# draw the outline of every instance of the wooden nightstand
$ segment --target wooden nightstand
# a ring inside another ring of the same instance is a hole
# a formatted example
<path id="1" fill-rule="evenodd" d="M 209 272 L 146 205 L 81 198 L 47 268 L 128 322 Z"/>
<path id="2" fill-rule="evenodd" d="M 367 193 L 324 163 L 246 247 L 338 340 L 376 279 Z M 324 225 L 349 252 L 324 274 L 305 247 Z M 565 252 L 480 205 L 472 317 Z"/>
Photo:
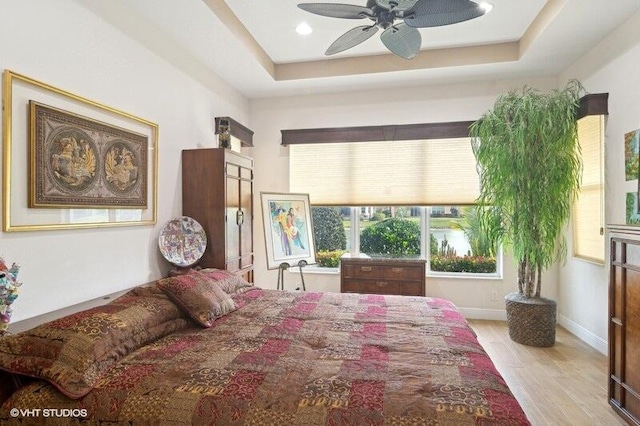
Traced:
<path id="1" fill-rule="evenodd" d="M 380 259 L 342 258 L 341 263 L 341 292 L 348 293 L 389 294 L 419 296 L 425 296 L 426 261 L 421 259 Z"/>

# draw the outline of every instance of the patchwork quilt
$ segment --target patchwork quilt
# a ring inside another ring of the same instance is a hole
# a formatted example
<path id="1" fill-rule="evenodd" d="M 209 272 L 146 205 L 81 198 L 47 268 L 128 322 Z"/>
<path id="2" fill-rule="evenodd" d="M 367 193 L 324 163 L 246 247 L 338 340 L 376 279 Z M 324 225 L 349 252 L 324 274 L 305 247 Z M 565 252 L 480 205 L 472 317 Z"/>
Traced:
<path id="1" fill-rule="evenodd" d="M 280 291 L 253 288 L 232 296 L 236 309 L 216 319 L 210 327 L 205 328 L 185 318 L 166 335 L 142 345 L 111 364 L 90 383 L 91 391 L 79 397 L 67 397 L 48 381 L 36 380 L 17 391 L 0 409 L 0 424 L 30 424 L 260 425 L 529 425 L 525 414 L 462 316 L 451 303 L 443 299 L 401 296 Z"/>

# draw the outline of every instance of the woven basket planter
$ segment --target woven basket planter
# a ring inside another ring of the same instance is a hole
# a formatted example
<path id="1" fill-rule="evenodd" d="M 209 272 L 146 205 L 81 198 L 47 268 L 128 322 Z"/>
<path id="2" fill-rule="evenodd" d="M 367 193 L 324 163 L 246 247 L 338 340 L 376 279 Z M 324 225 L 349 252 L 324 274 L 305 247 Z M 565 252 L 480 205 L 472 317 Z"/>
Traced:
<path id="1" fill-rule="evenodd" d="M 507 319 L 510 338 L 515 342 L 531 346 L 540 347 L 546 347 L 553 346 L 555 342 L 556 322 L 556 302 L 552 300 L 544 298 L 526 298 L 518 293 L 512 293 L 505 296 Z"/>

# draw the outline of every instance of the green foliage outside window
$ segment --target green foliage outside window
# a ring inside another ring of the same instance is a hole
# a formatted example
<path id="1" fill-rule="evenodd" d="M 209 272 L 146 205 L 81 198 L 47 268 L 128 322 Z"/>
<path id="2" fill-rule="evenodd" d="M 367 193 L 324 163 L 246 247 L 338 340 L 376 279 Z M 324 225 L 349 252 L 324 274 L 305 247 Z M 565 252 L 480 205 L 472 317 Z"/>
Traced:
<path id="1" fill-rule="evenodd" d="M 339 267 L 340 263 L 341 256 L 347 251 L 345 250 L 335 250 L 331 251 L 318 251 L 316 255 L 316 260 L 318 264 L 322 267 L 335 268 Z"/>
<path id="2" fill-rule="evenodd" d="M 460 257 L 445 239 L 440 245 L 433 234 L 429 233 L 429 246 L 431 270 L 439 272 L 496 273 L 495 249 L 490 248 L 478 226 L 474 208 L 464 208 L 462 214 L 462 220 L 456 220 L 457 226 L 447 225 L 464 231 L 472 247 L 471 252 Z M 360 238 L 360 251 L 374 257 L 419 257 L 421 233 L 419 221 L 399 217 L 385 218 L 383 213 L 379 212 L 380 220 L 363 229 Z M 311 212 L 314 225 L 314 233 L 317 250 L 316 259 L 320 267 L 339 268 L 341 256 L 346 252 L 347 241 L 343 218 L 339 208 L 328 207 L 312 207 Z"/>
<path id="3" fill-rule="evenodd" d="M 415 257 L 420 255 L 420 225 L 414 221 L 398 218 L 389 218 L 368 227 L 362 231 L 360 239 L 361 252 L 366 253 L 373 256 L 378 255 L 382 255 L 394 257 L 406 256 Z"/>
<path id="4" fill-rule="evenodd" d="M 481 216 L 476 207 L 467 207 L 462 209 L 463 211 L 463 216 L 461 221 L 456 223 L 455 228 L 463 230 L 471 248 L 471 254 L 475 256 L 491 257 L 495 257 L 497 250 L 496 244 L 489 237 L 482 227 Z"/>
<path id="5" fill-rule="evenodd" d="M 460 229 L 464 231 L 471 247 L 471 251 L 465 255 L 459 256 L 454 248 L 450 246 L 445 238 L 438 247 L 437 239 L 431 233 L 430 238 L 430 270 L 438 272 L 475 273 L 495 273 L 497 267 L 495 255 L 495 250 L 479 227 L 475 208 L 465 209 L 463 221 L 455 223 L 454 229 Z"/>
<path id="6" fill-rule="evenodd" d="M 451 256 L 449 257 L 436 255 L 431 257 L 431 270 L 439 272 L 453 272 L 476 273 L 496 273 L 496 259 L 479 256 Z"/>
<path id="7" fill-rule="evenodd" d="M 339 266 L 341 256 L 346 252 L 346 235 L 341 214 L 338 208 L 324 207 L 311 207 L 312 220 L 314 225 L 314 237 L 317 250 L 316 259 L 317 263 L 322 267 L 330 267 L 334 268 Z"/>
<path id="8" fill-rule="evenodd" d="M 313 224 L 316 249 L 320 251 L 346 250 L 346 235 L 339 209 L 328 207 L 312 207 L 311 212 Z"/>

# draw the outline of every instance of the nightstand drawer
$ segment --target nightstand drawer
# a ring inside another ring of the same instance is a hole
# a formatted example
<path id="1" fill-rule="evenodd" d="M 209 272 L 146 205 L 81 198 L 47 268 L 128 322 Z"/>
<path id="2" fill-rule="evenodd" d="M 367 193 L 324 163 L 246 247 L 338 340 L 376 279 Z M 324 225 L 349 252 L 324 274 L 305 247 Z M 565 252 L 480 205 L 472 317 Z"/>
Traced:
<path id="1" fill-rule="evenodd" d="M 385 268 L 383 272 L 383 276 L 387 279 L 396 280 L 423 281 L 425 277 L 425 272 L 424 268 L 420 267 L 411 266 L 390 266 L 392 267 Z"/>
<path id="2" fill-rule="evenodd" d="M 373 294 L 398 294 L 401 290 L 400 282 L 396 281 L 372 280 L 346 280 L 343 286 L 343 292 L 349 292 Z"/>

